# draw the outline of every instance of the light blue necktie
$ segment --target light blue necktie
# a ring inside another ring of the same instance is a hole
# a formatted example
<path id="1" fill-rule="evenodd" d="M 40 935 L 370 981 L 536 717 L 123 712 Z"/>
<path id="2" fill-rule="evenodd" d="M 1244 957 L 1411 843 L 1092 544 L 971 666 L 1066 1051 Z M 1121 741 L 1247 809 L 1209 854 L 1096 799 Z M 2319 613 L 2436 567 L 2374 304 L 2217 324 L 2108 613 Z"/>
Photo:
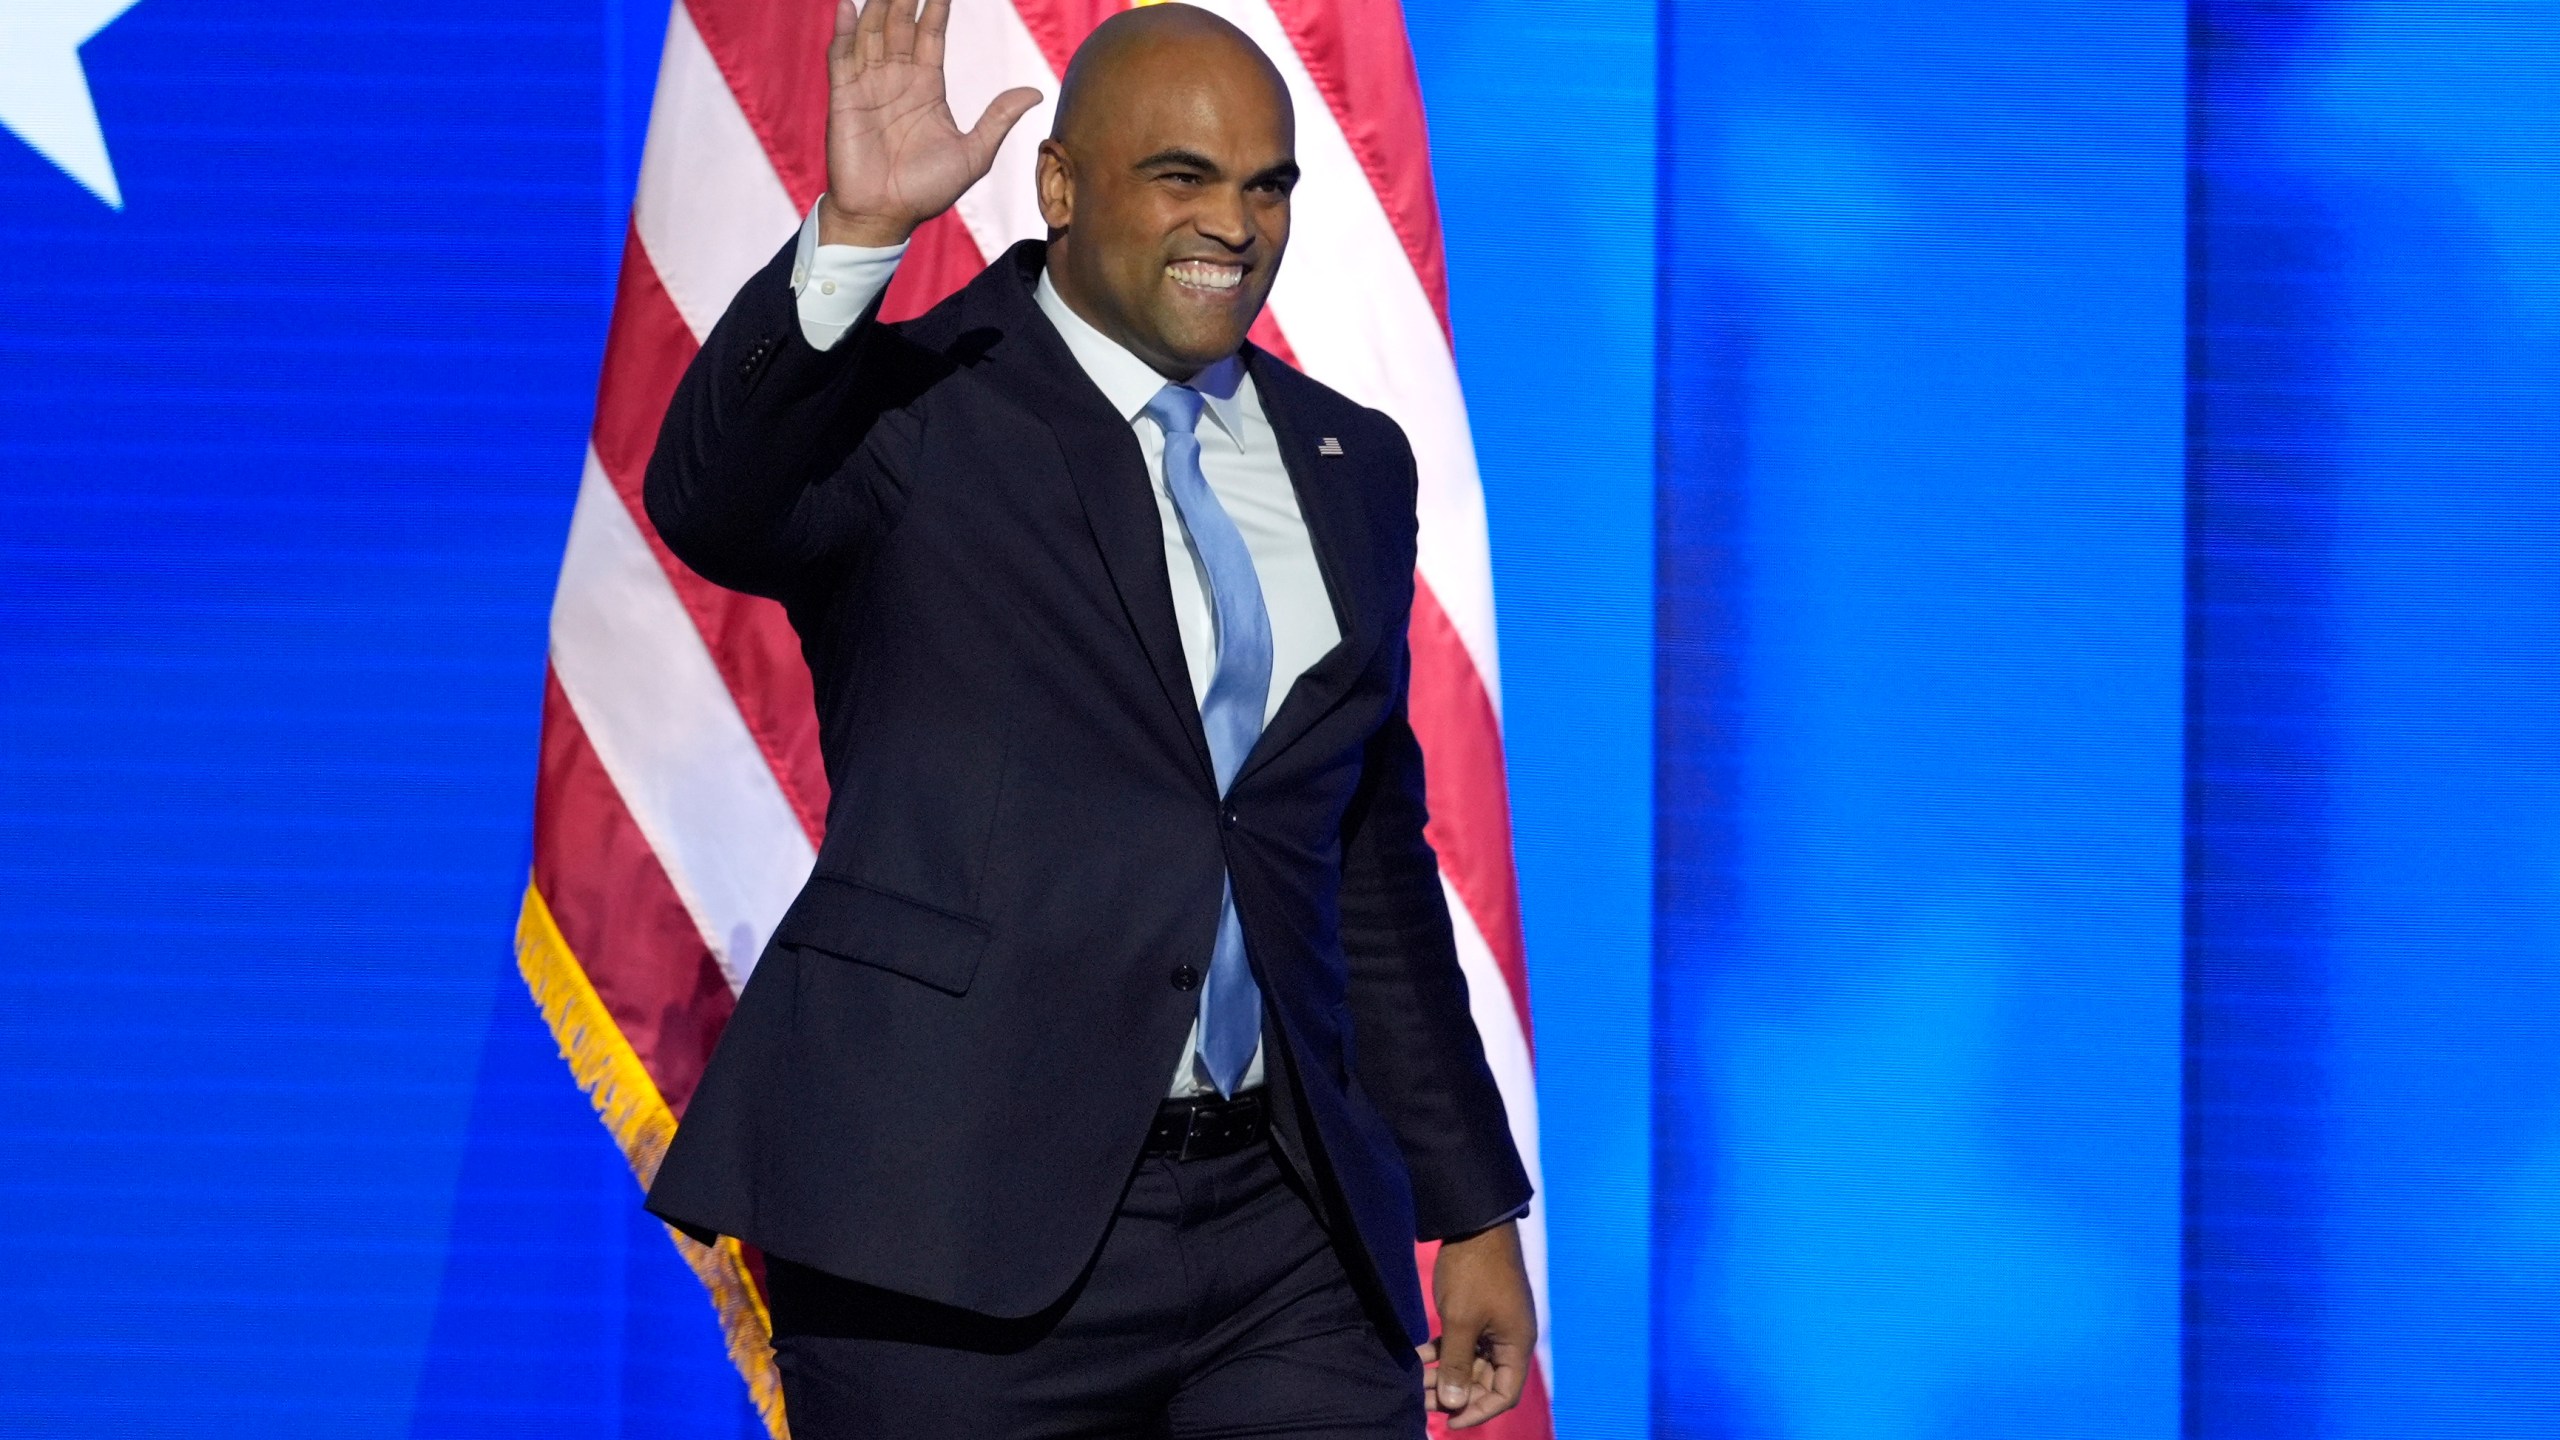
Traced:
<path id="1" fill-rule="evenodd" d="M 1200 710 L 1219 794 L 1224 797 L 1263 728 L 1272 664 L 1272 643 L 1267 612 L 1252 557 L 1236 525 L 1210 489 L 1201 470 L 1196 428 L 1205 402 L 1199 390 L 1167 384 L 1144 410 L 1164 431 L 1163 467 L 1166 486 L 1208 578 L 1216 624 L 1216 663 Z M 1221 1095 L 1232 1097 L 1247 1071 L 1261 1033 L 1261 993 L 1248 964 L 1230 880 L 1224 883 L 1218 927 L 1199 1009 L 1199 1053 Z"/>

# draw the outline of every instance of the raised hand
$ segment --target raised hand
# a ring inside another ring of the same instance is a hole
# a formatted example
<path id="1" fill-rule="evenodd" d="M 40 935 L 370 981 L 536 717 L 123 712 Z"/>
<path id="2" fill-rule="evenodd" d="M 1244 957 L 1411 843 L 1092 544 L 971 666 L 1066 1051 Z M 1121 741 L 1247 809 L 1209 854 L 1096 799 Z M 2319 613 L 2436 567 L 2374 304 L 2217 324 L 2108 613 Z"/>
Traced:
<path id="1" fill-rule="evenodd" d="M 1042 97 L 1036 89 L 1016 88 L 997 96 L 971 130 L 963 134 L 946 102 L 943 52 L 951 0 L 926 0 L 919 16 L 910 0 L 837 0 L 835 32 L 828 51 L 830 98 L 827 140 L 828 193 L 820 207 L 820 243 L 879 247 L 903 243 L 920 224 L 947 209 L 990 168 L 1006 134 Z"/>

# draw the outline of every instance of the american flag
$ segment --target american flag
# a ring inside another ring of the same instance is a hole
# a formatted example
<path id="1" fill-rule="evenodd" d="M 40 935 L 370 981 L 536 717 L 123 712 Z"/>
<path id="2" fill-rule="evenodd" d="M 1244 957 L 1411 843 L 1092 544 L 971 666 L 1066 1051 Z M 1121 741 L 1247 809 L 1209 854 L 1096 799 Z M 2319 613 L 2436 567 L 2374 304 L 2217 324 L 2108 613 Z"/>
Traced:
<path id="1" fill-rule="evenodd" d="M 667 552 L 641 507 L 642 478 L 664 408 L 683 369 L 742 282 L 771 257 L 824 187 L 825 50 L 832 23 L 831 0 L 679 0 L 672 10 L 603 368 L 598 409 L 553 607 L 531 878 L 517 937 L 520 967 L 576 1076 L 646 1186 L 764 943 L 811 868 L 828 798 L 808 672 L 780 607 L 702 581 Z M 1451 344 L 1444 264 L 1422 106 L 1398 0 L 1205 0 L 1259 43 L 1284 74 L 1296 105 L 1299 164 L 1290 251 L 1253 338 L 1323 382 L 1396 418 L 1409 435 L 1420 468 L 1418 586 L 1411 624 L 1411 717 L 1427 756 L 1431 825 L 1477 1023 L 1533 1180 L 1538 1176 L 1537 1110 L 1503 757 L 1494 615 L 1483 500 Z M 1050 98 L 1015 127 L 988 177 L 915 237 L 883 304 L 889 320 L 923 313 L 1016 240 L 1045 233 L 1034 204 L 1032 160 L 1073 47 L 1118 5 L 1109 0 L 953 0 L 948 47 L 949 103 L 965 127 L 997 93 L 1026 84 Z M 719 1310 L 733 1359 L 773 1434 L 785 1435 L 755 1255 L 732 1240 L 707 1248 L 669 1232 Z M 1521 1407 L 1479 1433 L 1515 1437 L 1550 1435 L 1544 1340 Z M 1543 1217 L 1533 1210 L 1521 1234 L 1542 1316 L 1547 1285 Z"/>

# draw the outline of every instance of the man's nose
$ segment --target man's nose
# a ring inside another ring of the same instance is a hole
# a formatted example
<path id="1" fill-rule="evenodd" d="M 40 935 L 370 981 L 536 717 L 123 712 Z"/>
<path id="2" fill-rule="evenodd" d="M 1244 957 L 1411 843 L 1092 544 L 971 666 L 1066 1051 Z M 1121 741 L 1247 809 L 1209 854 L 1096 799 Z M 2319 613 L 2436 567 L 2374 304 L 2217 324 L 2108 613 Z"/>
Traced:
<path id="1" fill-rule="evenodd" d="M 1251 242 L 1253 234 L 1242 192 L 1239 188 L 1223 188 L 1203 197 L 1193 216 L 1194 227 L 1202 234 L 1232 249 L 1243 249 Z"/>

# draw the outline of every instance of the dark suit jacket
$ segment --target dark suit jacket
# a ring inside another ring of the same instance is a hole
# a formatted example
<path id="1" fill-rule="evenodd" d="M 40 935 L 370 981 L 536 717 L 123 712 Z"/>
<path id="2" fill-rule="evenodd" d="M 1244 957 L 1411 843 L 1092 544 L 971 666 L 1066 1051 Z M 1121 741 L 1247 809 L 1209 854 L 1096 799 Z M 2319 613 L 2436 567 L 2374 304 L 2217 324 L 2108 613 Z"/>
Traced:
<path id="1" fill-rule="evenodd" d="M 1411 1242 L 1481 1229 L 1521 1208 L 1530 1190 L 1473 1025 L 1425 822 L 1423 761 L 1404 709 L 1416 529 L 1414 464 L 1400 429 L 1255 349 L 1247 357 L 1297 493 L 1343 637 L 1291 690 L 1221 803 L 1179 642 L 1151 487 L 1133 430 L 1086 377 L 1032 297 L 1045 247 L 1027 242 L 917 321 L 864 324 L 824 354 L 801 338 L 785 250 L 744 287 L 680 383 L 646 479 L 647 510 L 672 551 L 712 581 L 783 601 L 811 666 L 833 799 L 814 873 L 759 961 L 649 1193 L 652 1212 L 847 1278 L 996 1316 L 1027 1316 L 1060 1300 L 1097 1249 L 1182 1050 L 1230 873 L 1295 1150 L 1313 1158 L 1325 1213 L 1354 1275 L 1417 1341 L 1427 1337 Z"/>

